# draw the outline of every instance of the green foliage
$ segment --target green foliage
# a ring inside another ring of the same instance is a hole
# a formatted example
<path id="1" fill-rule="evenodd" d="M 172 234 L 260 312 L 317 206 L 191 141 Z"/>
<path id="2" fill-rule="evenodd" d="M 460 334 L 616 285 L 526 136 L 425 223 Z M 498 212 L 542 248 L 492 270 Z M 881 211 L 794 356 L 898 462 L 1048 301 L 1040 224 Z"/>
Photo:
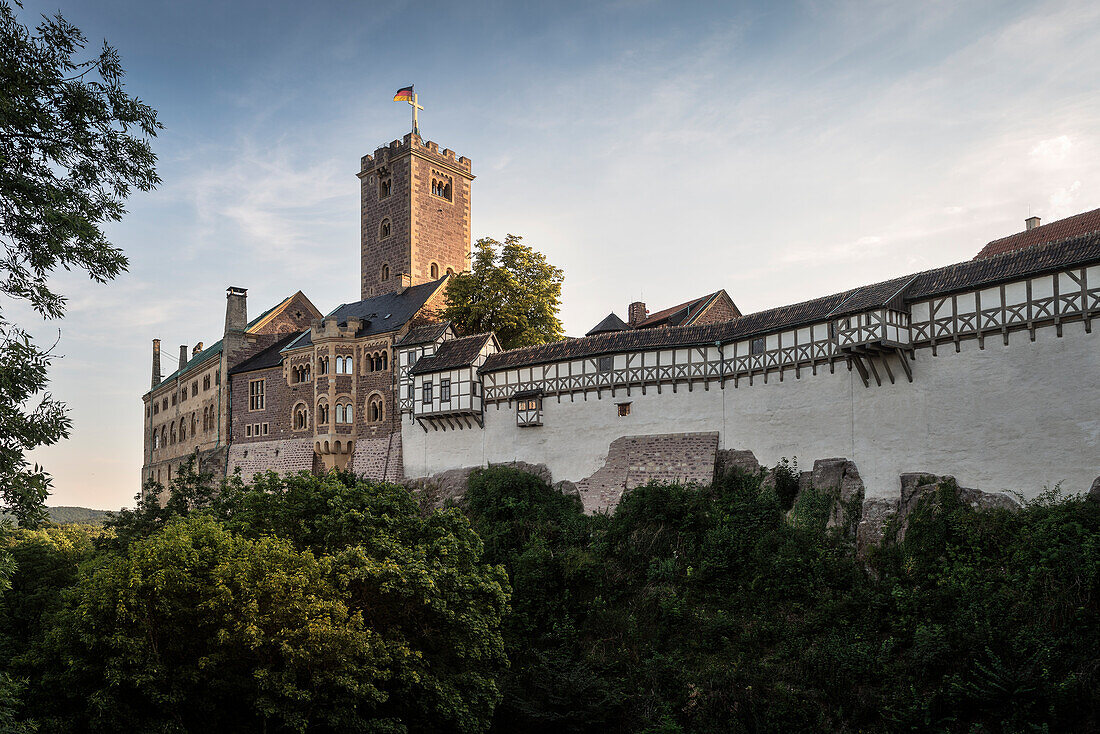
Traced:
<path id="1" fill-rule="evenodd" d="M 35 719 L 48 731 L 485 731 L 500 697 L 498 680 L 507 663 L 500 629 L 509 598 L 503 570 L 482 561 L 482 545 L 467 519 L 454 509 L 423 516 L 409 492 L 400 486 L 359 482 L 351 474 L 264 476 L 249 486 L 234 478 L 221 487 L 186 467 L 157 504 L 157 486 L 151 486 L 136 509 L 118 513 L 107 529 L 94 532 L 71 525 L 11 537 L 22 580 L 4 600 L 3 629 L 10 675 L 25 680 L 23 721 Z"/>
<path id="2" fill-rule="evenodd" d="M 563 272 L 548 262 L 543 254 L 522 243 L 522 237 L 508 234 L 503 244 L 489 238 L 482 238 L 476 243 L 471 272 L 454 276 L 448 284 L 447 295 L 449 302 L 442 315 L 452 322 L 460 336 L 494 331 L 504 350 L 558 341 L 565 336 L 559 316 Z"/>
<path id="3" fill-rule="evenodd" d="M 1016 512 L 972 510 L 947 486 L 913 514 L 903 543 L 887 545 L 867 569 L 843 532 L 825 529 L 835 498 L 812 490 L 801 492 L 788 519 L 786 510 L 793 495 L 763 482 L 764 474 L 729 473 L 709 489 L 649 485 L 628 493 L 613 515 L 589 517 L 533 477 L 498 467 L 473 475 L 465 501 L 489 552 L 508 569 L 514 590 L 505 633 L 512 665 L 503 682 L 505 694 L 493 723 L 496 731 L 959 731 L 1094 731 L 1100 700 L 1095 662 L 1099 658 L 1100 506 L 1053 493 Z"/>
<path id="4" fill-rule="evenodd" d="M 123 203 L 132 189 L 149 190 L 159 183 L 149 139 L 160 128 L 155 111 L 123 90 L 123 72 L 117 52 L 106 43 L 96 57 L 81 60 L 87 39 L 59 14 L 43 20 L 34 32 L 20 23 L 10 2 L 0 0 L 0 177 L 0 294 L 25 302 L 46 319 L 62 317 L 66 298 L 53 290 L 49 278 L 58 268 L 84 270 L 94 281 L 107 282 L 125 270 L 127 262 L 120 250 L 109 243 L 102 229 L 103 223 L 119 221 L 124 213 Z M 28 467 L 24 452 L 38 446 L 52 444 L 67 436 L 72 425 L 62 404 L 45 391 L 53 349 L 40 350 L 26 332 L 5 318 L 0 307 L 0 510 L 16 516 L 23 527 L 36 527 L 46 520 L 44 502 L 50 488 L 49 478 L 39 466 Z"/>

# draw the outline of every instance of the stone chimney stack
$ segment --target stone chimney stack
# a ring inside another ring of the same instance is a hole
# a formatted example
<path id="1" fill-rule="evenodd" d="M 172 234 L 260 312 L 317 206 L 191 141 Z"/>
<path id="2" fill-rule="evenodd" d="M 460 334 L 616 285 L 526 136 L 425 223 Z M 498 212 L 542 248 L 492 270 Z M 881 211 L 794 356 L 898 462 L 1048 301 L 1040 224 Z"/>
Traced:
<path id="1" fill-rule="evenodd" d="M 236 287 L 229 287 L 227 291 L 227 303 L 225 325 L 225 332 L 237 331 L 244 332 L 247 326 L 247 308 L 246 303 L 247 289 Z"/>
<path id="2" fill-rule="evenodd" d="M 188 349 L 187 345 L 180 345 L 179 367 L 181 370 L 188 361 Z"/>
<path id="3" fill-rule="evenodd" d="M 193 348 L 192 354 L 192 358 L 198 354 L 203 350 L 203 342 L 199 341 Z"/>
<path id="4" fill-rule="evenodd" d="M 161 379 L 160 344 L 160 339 L 152 339 L 152 374 L 151 387 L 154 388 L 160 383 Z"/>
<path id="5" fill-rule="evenodd" d="M 1031 230 L 1036 228 L 1040 226 L 1041 222 L 1040 218 L 1037 216 L 1029 216 L 1025 221 L 1026 230 Z"/>
<path id="6" fill-rule="evenodd" d="M 407 273 L 401 273 L 399 276 L 399 282 L 396 291 L 399 294 L 404 293 L 407 289 L 411 287 L 411 274 Z"/>
<path id="7" fill-rule="evenodd" d="M 628 307 L 628 325 L 633 328 L 639 323 L 644 320 L 647 314 L 646 306 L 644 302 L 633 302 Z"/>

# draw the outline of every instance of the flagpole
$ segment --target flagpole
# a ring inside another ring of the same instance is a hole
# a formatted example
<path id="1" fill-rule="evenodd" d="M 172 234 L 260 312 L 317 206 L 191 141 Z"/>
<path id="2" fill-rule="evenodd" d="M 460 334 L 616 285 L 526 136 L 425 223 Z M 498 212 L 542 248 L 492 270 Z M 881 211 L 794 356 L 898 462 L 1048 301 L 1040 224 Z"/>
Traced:
<path id="1" fill-rule="evenodd" d="M 413 126 L 412 131 L 414 135 L 419 135 L 418 126 L 418 94 L 414 92 L 412 104 L 412 110 Z"/>

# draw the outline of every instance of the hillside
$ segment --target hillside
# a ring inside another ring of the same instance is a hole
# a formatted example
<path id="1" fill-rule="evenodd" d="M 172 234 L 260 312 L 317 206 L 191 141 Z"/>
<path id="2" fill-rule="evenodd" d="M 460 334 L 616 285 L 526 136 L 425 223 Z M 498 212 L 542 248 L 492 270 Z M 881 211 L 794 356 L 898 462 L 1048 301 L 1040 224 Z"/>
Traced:
<path id="1" fill-rule="evenodd" d="M 59 506 L 47 508 L 52 522 L 59 524 L 84 524 L 101 525 L 110 511 L 83 507 Z M 11 517 L 0 513 L 0 521 Z"/>

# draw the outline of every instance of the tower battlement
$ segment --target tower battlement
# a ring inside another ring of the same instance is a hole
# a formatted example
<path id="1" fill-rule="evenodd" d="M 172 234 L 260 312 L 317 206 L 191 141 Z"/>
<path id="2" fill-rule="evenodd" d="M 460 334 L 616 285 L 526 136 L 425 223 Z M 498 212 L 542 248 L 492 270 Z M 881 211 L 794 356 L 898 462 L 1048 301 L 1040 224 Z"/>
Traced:
<path id="1" fill-rule="evenodd" d="M 374 155 L 368 154 L 361 157 L 361 172 L 365 174 L 410 153 L 414 152 L 464 172 L 469 172 L 473 166 L 470 159 L 464 156 L 457 156 L 453 150 L 446 148 L 440 149 L 439 144 L 434 141 L 425 141 L 418 135 L 409 132 L 400 140 L 393 140 L 388 145 L 376 148 Z"/>

